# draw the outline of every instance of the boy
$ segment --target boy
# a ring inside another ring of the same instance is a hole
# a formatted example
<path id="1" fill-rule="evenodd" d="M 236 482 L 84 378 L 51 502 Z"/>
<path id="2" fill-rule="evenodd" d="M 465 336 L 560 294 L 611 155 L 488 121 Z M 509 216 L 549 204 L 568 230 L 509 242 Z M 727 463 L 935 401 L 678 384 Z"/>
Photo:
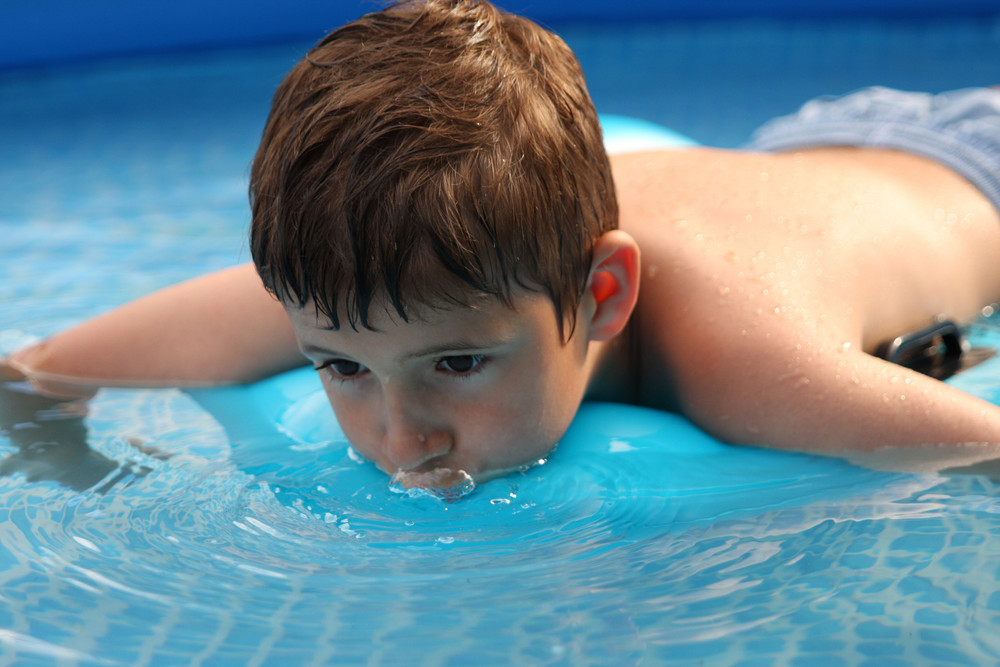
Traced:
<path id="1" fill-rule="evenodd" d="M 1000 296 L 1000 197 L 996 189 L 1000 150 L 960 143 L 955 127 L 997 144 L 996 110 L 975 125 L 960 119 L 941 130 L 918 126 L 920 118 L 946 116 L 957 107 L 1000 106 L 995 92 L 979 91 L 936 99 L 879 91 L 804 110 L 802 119 L 785 119 L 759 136 L 766 153 L 696 149 L 607 157 L 578 63 L 561 39 L 483 2 L 431 0 L 395 6 L 355 21 L 329 35 L 294 68 L 277 91 L 251 175 L 253 266 L 236 267 L 164 290 L 13 355 L 9 361 L 43 391 L 71 394 L 99 384 L 197 384 L 251 381 L 302 364 L 302 354 L 318 369 L 336 415 L 353 447 L 388 473 L 439 476 L 462 470 L 480 481 L 544 455 L 561 438 L 583 399 L 622 401 L 682 412 L 707 431 L 730 442 L 826 452 L 977 443 L 983 458 L 1000 442 L 1000 409 L 930 378 L 872 356 L 878 344 L 943 316 L 966 321 Z M 885 112 L 906 122 L 897 142 Z"/>

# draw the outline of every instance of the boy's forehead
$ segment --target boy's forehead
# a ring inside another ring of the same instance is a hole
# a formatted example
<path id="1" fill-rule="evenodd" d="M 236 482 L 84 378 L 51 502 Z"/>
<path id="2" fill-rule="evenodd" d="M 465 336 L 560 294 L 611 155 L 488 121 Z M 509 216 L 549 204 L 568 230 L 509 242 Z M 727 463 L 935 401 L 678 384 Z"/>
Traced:
<path id="1" fill-rule="evenodd" d="M 418 357 L 462 350 L 478 350 L 508 348 L 526 340 L 560 340 L 558 329 L 549 300 L 537 294 L 521 295 L 514 309 L 493 298 L 481 308 L 456 306 L 435 310 L 424 319 L 404 321 L 383 309 L 380 316 L 373 319 L 371 328 L 342 326 L 338 329 L 332 329 L 328 318 L 311 307 L 285 306 L 303 352 L 310 359 L 320 359 L 334 355 L 362 359 L 367 363 L 380 359 L 394 359 L 400 362 Z"/>
<path id="2" fill-rule="evenodd" d="M 368 329 L 375 332 L 408 326 L 437 326 L 478 321 L 494 318 L 508 318 L 518 310 L 518 304 L 525 299 L 525 295 L 515 295 L 509 305 L 496 297 L 481 293 L 469 293 L 458 299 L 440 300 L 433 303 L 406 303 L 405 318 L 387 298 L 373 299 L 368 312 L 367 327 L 357 322 L 353 328 L 344 316 L 348 306 L 343 302 L 338 310 L 340 328 L 363 330 Z M 329 330 L 334 329 L 332 319 L 320 309 L 315 302 L 309 301 L 302 305 L 285 303 L 285 309 L 294 323 L 316 329 Z"/>

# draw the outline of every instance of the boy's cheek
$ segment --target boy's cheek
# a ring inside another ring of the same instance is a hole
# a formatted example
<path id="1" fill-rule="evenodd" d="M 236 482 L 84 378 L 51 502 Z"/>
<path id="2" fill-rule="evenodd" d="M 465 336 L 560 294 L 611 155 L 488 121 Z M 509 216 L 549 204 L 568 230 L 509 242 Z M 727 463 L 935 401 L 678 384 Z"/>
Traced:
<path id="1" fill-rule="evenodd" d="M 374 453 L 370 448 L 371 439 L 370 426 L 366 427 L 369 420 L 363 405 L 344 405 L 344 401 L 338 398 L 328 390 L 327 397 L 337 422 L 351 446 L 361 455 L 368 460 L 378 463 Z"/>

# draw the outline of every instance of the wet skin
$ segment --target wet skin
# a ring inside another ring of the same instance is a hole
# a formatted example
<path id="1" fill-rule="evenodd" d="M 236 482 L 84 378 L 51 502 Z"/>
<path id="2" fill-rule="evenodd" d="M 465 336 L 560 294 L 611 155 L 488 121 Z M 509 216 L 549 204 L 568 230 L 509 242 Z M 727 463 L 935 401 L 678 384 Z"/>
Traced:
<path id="1" fill-rule="evenodd" d="M 625 154 L 612 159 L 623 228 L 642 248 L 644 269 L 638 307 L 638 403 L 683 413 L 702 428 L 726 442 L 842 454 L 886 448 L 909 449 L 921 446 L 983 444 L 993 453 L 1000 447 L 1000 411 L 995 407 L 927 377 L 869 356 L 879 342 L 928 324 L 938 313 L 961 322 L 973 318 L 981 307 L 1000 298 L 1000 218 L 995 208 L 970 182 L 936 162 L 898 151 L 831 147 L 784 154 L 762 154 L 712 149 Z"/>

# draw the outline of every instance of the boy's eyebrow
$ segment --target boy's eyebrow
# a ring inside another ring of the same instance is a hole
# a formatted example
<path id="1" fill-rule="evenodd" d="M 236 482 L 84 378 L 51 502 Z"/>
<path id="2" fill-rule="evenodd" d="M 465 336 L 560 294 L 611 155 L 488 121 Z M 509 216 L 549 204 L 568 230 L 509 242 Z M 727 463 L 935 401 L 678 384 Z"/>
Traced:
<path id="1" fill-rule="evenodd" d="M 430 356 L 434 356 L 449 352 L 461 352 L 467 350 L 479 350 L 499 347 L 507 343 L 511 337 L 509 336 L 500 336 L 490 339 L 475 341 L 471 341 L 460 339 L 430 346 L 426 348 L 409 353 L 403 358 L 407 359 L 411 359 Z"/>
<path id="2" fill-rule="evenodd" d="M 501 336 L 475 341 L 471 341 L 464 339 L 458 339 L 426 347 L 406 354 L 403 359 L 413 359 L 423 357 L 439 355 L 448 352 L 460 352 L 466 350 L 479 350 L 499 347 L 509 342 L 513 336 Z M 320 347 L 307 343 L 301 346 L 301 352 L 309 357 L 349 356 L 334 350 Z"/>
<path id="3" fill-rule="evenodd" d="M 300 344 L 300 352 L 307 357 L 332 356 L 338 354 L 334 351 L 322 348 L 307 343 L 305 344 Z"/>

